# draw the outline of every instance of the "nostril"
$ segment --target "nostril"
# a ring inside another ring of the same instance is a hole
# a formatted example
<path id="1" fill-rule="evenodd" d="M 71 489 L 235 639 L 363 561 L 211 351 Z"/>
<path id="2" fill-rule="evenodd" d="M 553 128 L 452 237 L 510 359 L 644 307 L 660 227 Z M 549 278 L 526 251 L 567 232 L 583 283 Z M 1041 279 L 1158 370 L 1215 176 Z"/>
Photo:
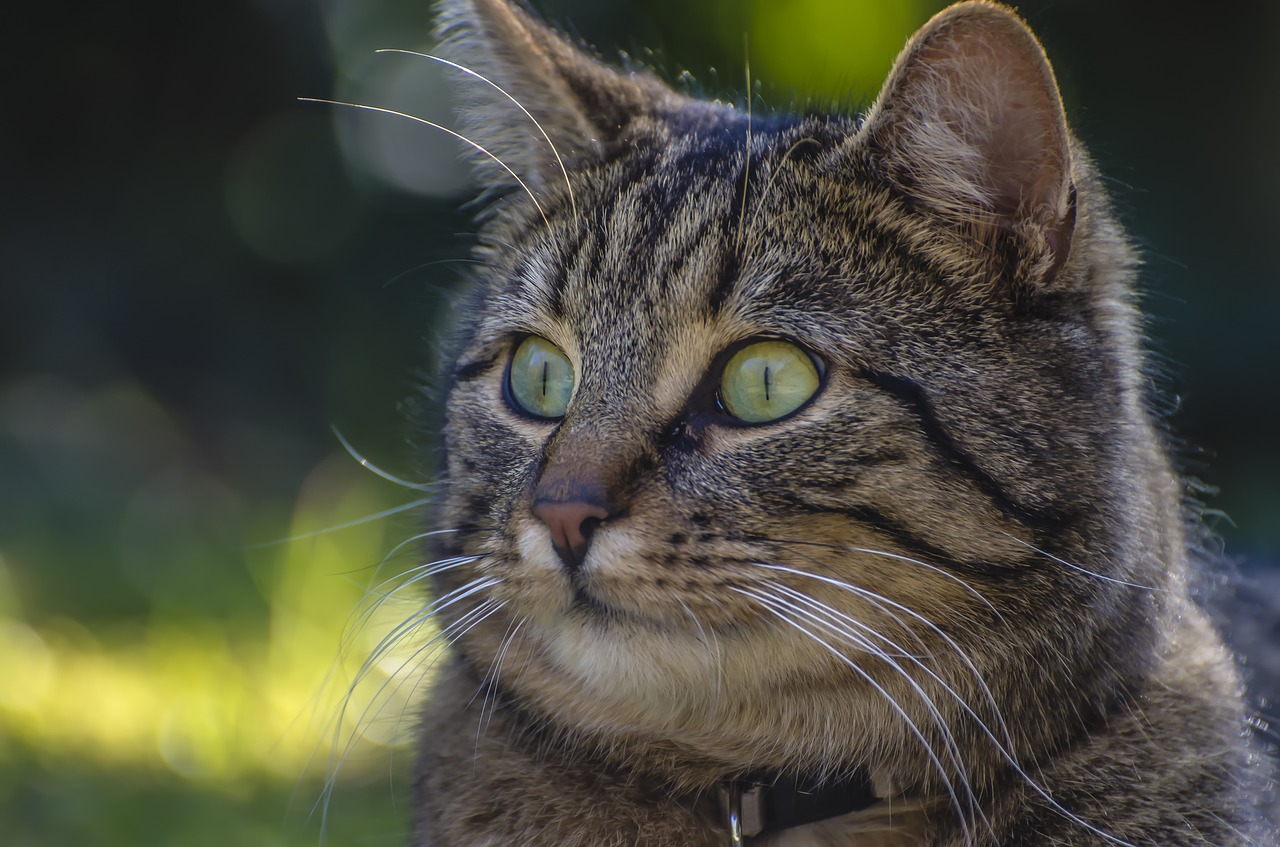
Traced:
<path id="1" fill-rule="evenodd" d="M 559 501 L 555 500 L 537 500 L 531 510 L 548 528 L 553 546 L 567 568 L 576 569 L 585 557 L 591 536 L 598 527 L 609 515 L 609 511 L 599 504 L 584 500 Z"/>
<path id="2" fill-rule="evenodd" d="M 580 526 L 580 532 L 584 540 L 589 543 L 592 535 L 596 529 L 602 522 L 602 518 L 590 516 L 583 520 Z"/>

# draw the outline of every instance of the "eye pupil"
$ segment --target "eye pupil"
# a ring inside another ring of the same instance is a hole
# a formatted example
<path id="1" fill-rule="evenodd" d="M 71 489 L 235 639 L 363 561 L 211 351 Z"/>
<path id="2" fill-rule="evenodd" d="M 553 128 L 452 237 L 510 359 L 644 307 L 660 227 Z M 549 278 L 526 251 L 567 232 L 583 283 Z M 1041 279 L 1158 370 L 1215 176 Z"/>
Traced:
<path id="1" fill-rule="evenodd" d="M 515 349 L 508 369 L 507 398 L 517 410 L 539 418 L 555 419 L 564 416 L 575 385 L 573 367 L 567 356 L 551 342 L 538 336 L 527 336 Z"/>
<path id="2" fill-rule="evenodd" d="M 765 340 L 746 345 L 729 358 L 721 375 L 720 394 L 721 404 L 728 413 L 746 423 L 766 423 L 786 417 L 801 408 L 817 391 L 820 385 L 820 378 L 814 359 L 803 349 L 792 343 L 779 340 Z"/>

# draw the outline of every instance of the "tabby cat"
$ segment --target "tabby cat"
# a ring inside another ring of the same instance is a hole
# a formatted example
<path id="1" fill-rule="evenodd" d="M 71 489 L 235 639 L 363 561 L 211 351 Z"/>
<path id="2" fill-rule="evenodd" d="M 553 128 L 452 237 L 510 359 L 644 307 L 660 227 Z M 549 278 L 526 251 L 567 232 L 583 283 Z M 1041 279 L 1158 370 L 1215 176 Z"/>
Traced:
<path id="1" fill-rule="evenodd" d="M 1229 654 L 1188 592 L 1197 535 L 1153 414 L 1132 286 L 1136 260 L 1089 159 L 1067 128 L 1054 77 L 1041 46 L 1014 12 L 989 2 L 965 2 L 939 13 L 908 42 L 868 115 L 768 116 L 679 94 L 642 69 L 614 70 L 509 0 L 444 0 L 439 29 L 449 57 L 466 68 L 467 126 L 486 191 L 474 282 L 447 371 L 444 480 L 430 609 L 451 647 L 425 709 L 414 793 L 415 844 L 442 847 L 812 845 L 1238 845 L 1276 842 L 1260 810 L 1268 781 L 1249 745 L 1240 682 Z"/>

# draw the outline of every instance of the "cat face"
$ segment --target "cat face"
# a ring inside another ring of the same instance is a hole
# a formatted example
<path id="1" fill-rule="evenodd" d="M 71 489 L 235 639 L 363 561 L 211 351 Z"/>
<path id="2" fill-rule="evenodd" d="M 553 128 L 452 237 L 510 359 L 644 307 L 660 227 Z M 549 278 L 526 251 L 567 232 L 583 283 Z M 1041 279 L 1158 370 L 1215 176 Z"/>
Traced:
<path id="1" fill-rule="evenodd" d="M 904 735 L 947 735 L 970 716 L 989 734 L 1009 708 L 1052 714 L 1080 707 L 1055 702 L 1056 692 L 1080 685 L 1088 657 L 1150 601 L 1162 564 L 1134 551 L 1165 548 L 1142 527 L 1160 523 L 1149 482 L 1162 463 L 1141 423 L 1129 309 L 1119 281 L 1132 264 L 1085 161 L 1070 142 L 1042 50 L 1014 17 L 987 7 L 937 19 L 908 46 L 868 118 L 751 119 L 736 109 L 681 99 L 648 78 L 609 72 L 516 8 L 476 1 L 445 22 L 467 59 L 509 90 L 543 125 L 546 139 L 507 104 L 477 110 L 469 133 L 499 155 L 519 184 L 491 169 L 496 195 L 483 231 L 476 294 L 467 306 L 447 397 L 448 482 L 440 518 L 455 565 L 438 576 L 444 622 L 462 654 L 528 707 L 576 729 L 605 727 L 670 739 L 722 759 L 751 754 L 801 762 L 853 755 L 831 747 L 832 726 L 846 724 L 847 743 L 889 746 Z M 895 758 L 902 766 L 960 742 L 950 739 Z"/>

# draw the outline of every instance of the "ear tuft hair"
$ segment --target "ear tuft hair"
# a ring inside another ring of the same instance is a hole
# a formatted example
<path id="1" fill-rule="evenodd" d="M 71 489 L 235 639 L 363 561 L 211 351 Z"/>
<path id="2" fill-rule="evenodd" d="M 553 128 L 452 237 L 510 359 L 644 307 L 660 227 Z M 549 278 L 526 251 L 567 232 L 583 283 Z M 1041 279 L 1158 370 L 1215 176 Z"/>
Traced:
<path id="1" fill-rule="evenodd" d="M 444 0 L 439 7 L 437 31 L 445 57 L 491 81 L 512 99 L 475 79 L 464 83 L 463 129 L 469 138 L 490 151 L 524 179 L 536 194 L 543 195 L 565 182 L 562 168 L 572 169 L 603 159 L 645 120 L 675 111 L 687 102 L 649 74 L 615 71 L 542 22 L 525 5 L 509 0 Z M 510 182 L 509 175 L 486 157 L 477 161 L 482 179 L 491 186 Z"/>

